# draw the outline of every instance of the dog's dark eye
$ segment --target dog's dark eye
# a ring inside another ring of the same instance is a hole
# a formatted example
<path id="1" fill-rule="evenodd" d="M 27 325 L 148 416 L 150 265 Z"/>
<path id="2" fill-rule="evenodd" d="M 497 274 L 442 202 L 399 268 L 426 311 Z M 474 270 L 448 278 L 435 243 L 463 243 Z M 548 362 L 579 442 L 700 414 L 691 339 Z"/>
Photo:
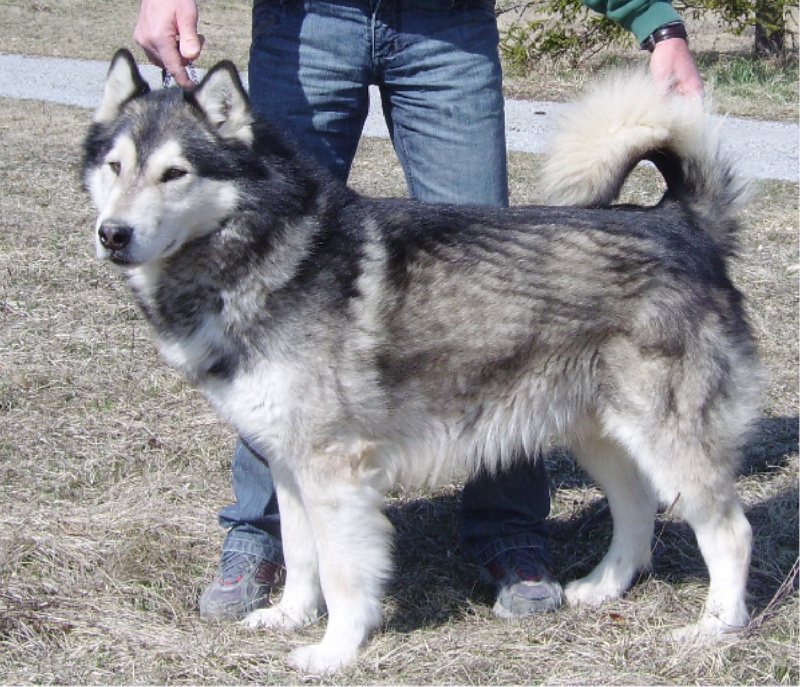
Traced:
<path id="1" fill-rule="evenodd" d="M 173 167 L 168 169 L 162 174 L 161 181 L 164 183 L 180 178 L 184 176 L 188 173 L 186 170 L 177 167 Z"/>
<path id="2" fill-rule="evenodd" d="M 107 164 L 115 176 L 119 176 L 121 169 L 121 164 L 116 161 L 112 161 Z"/>

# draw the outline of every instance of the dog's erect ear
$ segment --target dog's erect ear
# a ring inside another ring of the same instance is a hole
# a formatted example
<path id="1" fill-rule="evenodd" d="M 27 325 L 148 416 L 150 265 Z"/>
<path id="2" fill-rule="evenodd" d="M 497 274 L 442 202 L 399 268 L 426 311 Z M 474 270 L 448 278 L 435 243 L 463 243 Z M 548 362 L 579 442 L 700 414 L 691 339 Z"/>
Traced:
<path id="1" fill-rule="evenodd" d="M 251 126 L 253 119 L 249 101 L 234 64 L 228 61 L 223 61 L 211 68 L 191 95 L 211 125 L 225 139 L 237 139 L 249 145 L 254 140 Z"/>
<path id="2" fill-rule="evenodd" d="M 117 115 L 121 106 L 130 99 L 148 93 L 150 89 L 148 84 L 141 76 L 131 53 L 125 49 L 120 49 L 114 56 L 111 62 L 104 87 L 102 100 L 93 117 L 93 121 L 100 123 L 105 123 L 114 119 Z"/>

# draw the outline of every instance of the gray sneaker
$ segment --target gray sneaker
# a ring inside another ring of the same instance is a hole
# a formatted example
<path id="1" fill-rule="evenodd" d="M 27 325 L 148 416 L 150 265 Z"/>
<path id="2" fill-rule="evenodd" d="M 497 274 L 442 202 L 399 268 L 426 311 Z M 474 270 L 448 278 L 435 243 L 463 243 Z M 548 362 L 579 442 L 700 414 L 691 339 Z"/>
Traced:
<path id="1" fill-rule="evenodd" d="M 205 620 L 238 620 L 253 611 L 268 606 L 270 602 L 270 593 L 280 580 L 282 567 L 278 564 L 253 555 L 236 552 L 224 551 L 219 566 L 212 581 L 202 594 L 199 603 L 200 617 Z"/>
<path id="2" fill-rule="evenodd" d="M 505 619 L 517 618 L 540 613 L 554 611 L 563 603 L 563 589 L 555 578 L 540 548 L 532 547 L 511 549 L 498 555 L 485 566 L 485 570 L 497 588 L 497 596 L 493 610 L 496 615 Z"/>

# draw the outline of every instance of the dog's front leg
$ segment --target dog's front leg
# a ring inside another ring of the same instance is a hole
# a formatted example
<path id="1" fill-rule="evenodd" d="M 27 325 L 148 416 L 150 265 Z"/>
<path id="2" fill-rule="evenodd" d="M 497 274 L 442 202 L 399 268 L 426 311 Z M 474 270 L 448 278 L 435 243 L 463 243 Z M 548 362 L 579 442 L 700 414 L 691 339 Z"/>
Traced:
<path id="1" fill-rule="evenodd" d="M 298 477 L 303 501 L 310 520 L 319 557 L 320 578 L 328 614 L 328 625 L 323 639 L 319 644 L 301 647 L 293 652 L 290 658 L 291 664 L 300 670 L 316 673 L 330 672 L 353 661 L 357 657 L 358 650 L 381 620 L 381 600 L 383 589 L 391 568 L 391 544 L 392 526 L 383 513 L 383 493 L 375 487 L 357 466 L 359 460 L 325 455 L 320 457 L 321 469 Z"/>
<path id="2" fill-rule="evenodd" d="M 319 576 L 319 562 L 312 529 L 294 477 L 277 462 L 271 469 L 276 488 L 279 506 L 284 560 L 286 567 L 286 581 L 280 602 L 276 606 L 251 612 L 242 622 L 249 627 L 272 627 L 295 628 L 318 620 L 322 604 L 322 593 Z"/>

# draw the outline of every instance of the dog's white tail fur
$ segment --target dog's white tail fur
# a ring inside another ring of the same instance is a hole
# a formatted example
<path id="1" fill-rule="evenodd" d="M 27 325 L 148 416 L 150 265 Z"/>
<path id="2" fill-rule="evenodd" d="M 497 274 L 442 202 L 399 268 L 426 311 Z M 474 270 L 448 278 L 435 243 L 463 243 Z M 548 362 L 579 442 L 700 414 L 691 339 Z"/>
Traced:
<path id="1" fill-rule="evenodd" d="M 595 85 L 587 94 L 564 113 L 548 150 L 539 187 L 543 203 L 587 207 L 607 207 L 617 198 L 626 178 L 635 165 L 646 159 L 654 163 L 664 177 L 667 185 L 667 196 L 675 198 L 698 215 L 726 253 L 733 249 L 734 218 L 745 195 L 745 183 L 734 176 L 731 166 L 721 153 L 716 127 L 709 116 L 707 102 L 698 97 L 686 97 L 661 88 L 646 71 L 619 72 Z"/>

